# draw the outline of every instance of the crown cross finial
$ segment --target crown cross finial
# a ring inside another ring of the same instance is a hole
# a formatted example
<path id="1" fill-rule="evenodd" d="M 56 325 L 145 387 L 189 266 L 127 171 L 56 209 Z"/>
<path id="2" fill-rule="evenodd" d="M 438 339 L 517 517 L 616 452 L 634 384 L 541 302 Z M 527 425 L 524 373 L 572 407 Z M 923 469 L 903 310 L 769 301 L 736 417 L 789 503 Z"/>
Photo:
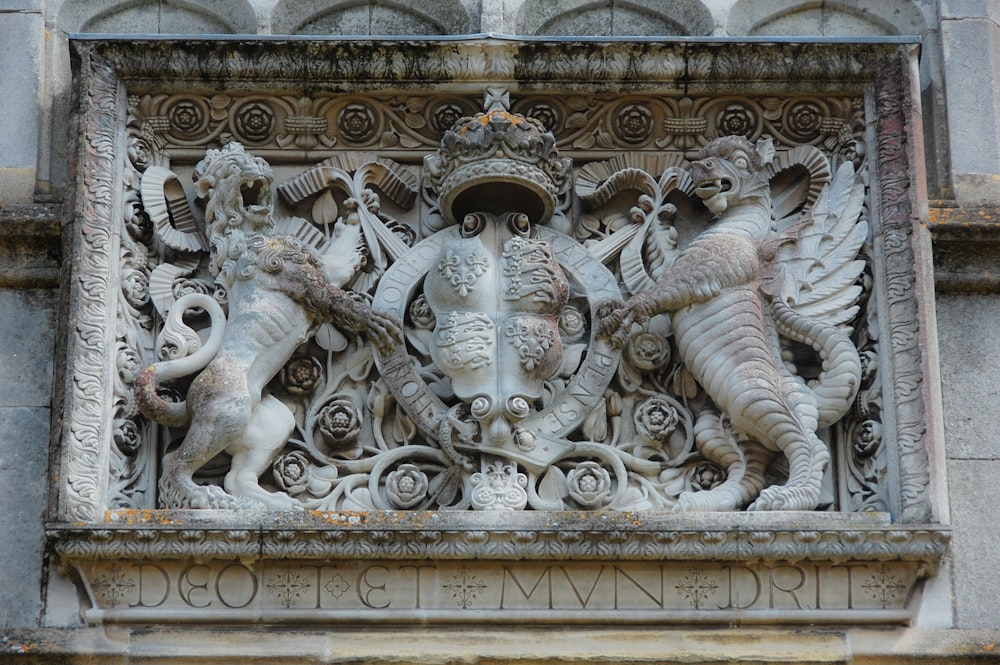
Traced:
<path id="1" fill-rule="evenodd" d="M 509 92 L 505 89 L 501 87 L 488 87 L 485 93 L 484 106 L 484 111 L 502 110 L 509 111 L 510 107 L 510 101 Z"/>

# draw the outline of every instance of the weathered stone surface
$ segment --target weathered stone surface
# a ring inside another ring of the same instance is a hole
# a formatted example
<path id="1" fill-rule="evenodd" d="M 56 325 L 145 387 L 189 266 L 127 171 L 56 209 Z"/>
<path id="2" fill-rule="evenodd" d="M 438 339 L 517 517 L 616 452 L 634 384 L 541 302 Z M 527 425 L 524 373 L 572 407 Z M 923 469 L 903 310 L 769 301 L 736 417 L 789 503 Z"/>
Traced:
<path id="1" fill-rule="evenodd" d="M 0 603 L 0 627 L 29 627 L 37 625 L 41 611 L 41 587 L 44 541 L 43 516 L 46 509 L 49 425 L 49 412 L 48 408 L 0 407 L 0 507 L 0 530 L 8 535 L 0 540 Z"/>
<path id="2" fill-rule="evenodd" d="M 982 295 L 950 295 L 937 300 L 938 331 L 941 359 L 942 388 L 945 433 L 949 458 L 957 459 L 987 460 L 1000 458 L 1000 441 L 996 435 L 1000 428 L 1000 384 L 993 378 L 1000 375 L 1000 351 L 990 335 L 984 335 L 983 331 L 992 329 L 1000 313 L 1000 305 L 994 297 Z M 953 476 L 949 482 L 955 483 Z"/>
<path id="3" fill-rule="evenodd" d="M 35 188 L 38 132 L 39 123 L 38 110 L 39 83 L 42 71 L 40 59 L 42 48 L 42 13 L 25 10 L 0 13 L 0 60 L 3 64 L 5 74 L 0 92 L 0 115 L 4 120 L 0 133 L 0 203 L 12 204 L 30 202 Z"/>
<path id="4" fill-rule="evenodd" d="M 55 328 L 55 316 L 56 294 L 49 290 L 32 289 L 28 290 L 0 290 L 0 319 L 9 323 L 0 329 L 0 372 L 6 379 L 0 383 L 0 406 L 47 406 L 50 398 L 53 366 L 52 362 Z"/>
<path id="5" fill-rule="evenodd" d="M 996 627 L 996 618 L 1000 616 L 1000 596 L 992 582 L 996 570 L 1000 568 L 1000 537 L 995 528 L 996 507 L 1000 502 L 1000 485 L 996 481 L 996 474 L 1000 472 L 1000 460 L 979 458 L 975 459 L 949 459 L 948 466 L 952 522 L 956 531 L 952 559 L 956 627 L 966 629 Z"/>
<path id="6" fill-rule="evenodd" d="M 1000 92 L 994 84 L 994 69 L 985 63 L 1000 63 L 1000 26 L 994 18 L 966 16 L 959 20 L 943 19 L 941 25 L 945 72 L 947 81 L 963 81 L 962 85 L 949 88 L 947 98 L 949 139 L 951 148 L 955 198 L 961 201 L 1000 201 L 1000 115 Z"/>

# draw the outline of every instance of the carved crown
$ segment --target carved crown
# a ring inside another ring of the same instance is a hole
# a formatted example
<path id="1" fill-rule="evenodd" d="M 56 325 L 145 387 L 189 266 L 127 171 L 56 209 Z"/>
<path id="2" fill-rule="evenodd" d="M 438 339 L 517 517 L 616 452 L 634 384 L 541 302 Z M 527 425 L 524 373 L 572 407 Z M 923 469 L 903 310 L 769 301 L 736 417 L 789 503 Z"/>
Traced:
<path id="1" fill-rule="evenodd" d="M 460 119 L 444 134 L 439 151 L 424 158 L 430 183 L 438 196 L 442 214 L 450 223 L 456 223 L 472 212 L 522 212 L 534 223 L 544 223 L 552 217 L 558 199 L 568 188 L 571 159 L 558 157 L 554 137 L 538 120 L 509 112 L 509 95 L 502 90 L 490 89 L 486 93 L 485 112 Z"/>

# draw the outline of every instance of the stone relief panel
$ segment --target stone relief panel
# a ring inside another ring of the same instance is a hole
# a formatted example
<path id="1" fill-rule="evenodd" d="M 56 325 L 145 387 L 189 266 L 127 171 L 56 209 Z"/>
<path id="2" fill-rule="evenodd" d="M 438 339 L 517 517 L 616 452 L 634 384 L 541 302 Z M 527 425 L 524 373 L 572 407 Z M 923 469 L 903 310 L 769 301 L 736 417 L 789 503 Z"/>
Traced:
<path id="1" fill-rule="evenodd" d="M 490 88 L 485 110 L 472 115 L 469 97 L 409 98 L 142 95 L 132 98 L 130 111 L 133 181 L 131 251 L 139 257 L 162 243 L 166 260 L 128 273 L 125 299 L 142 315 L 124 320 L 153 352 L 129 349 L 148 368 L 122 384 L 122 432 L 145 428 L 147 441 L 123 449 L 178 447 L 159 463 L 159 500 L 116 498 L 121 507 L 203 508 L 657 510 L 809 509 L 852 501 L 867 510 L 888 508 L 879 482 L 850 482 L 846 496 L 835 498 L 827 467 L 837 438 L 856 440 L 868 457 L 851 454 L 849 468 L 878 457 L 878 417 L 855 424 L 857 409 L 822 442 L 815 435 L 847 416 L 862 385 L 861 337 L 851 338 L 870 290 L 868 227 L 863 211 L 865 154 L 860 98 L 816 98 L 517 98 Z M 278 157 L 287 149 L 333 149 L 335 154 L 276 183 L 272 168 L 245 145 Z M 170 167 L 171 155 L 203 151 L 187 191 Z M 559 149 L 613 151 L 617 156 L 576 166 Z M 389 150 L 405 162 L 424 155 L 422 186 L 415 165 L 407 166 L 370 150 Z M 225 377 L 247 387 L 208 397 Z M 868 383 L 877 375 L 876 350 L 866 350 Z M 279 202 L 303 217 L 275 216 Z M 248 399 L 242 410 L 220 403 Z"/>
<path id="2" fill-rule="evenodd" d="M 392 580 L 394 608 L 417 613 L 402 598 L 412 590 L 441 615 L 474 607 L 496 612 L 536 601 L 533 589 L 560 572 L 539 558 L 592 562 L 568 573 L 591 586 L 643 579 L 616 611 L 651 610 L 661 621 L 708 609 L 721 612 L 829 609 L 845 621 L 903 621 L 913 586 L 935 568 L 948 533 L 905 526 L 928 521 L 927 433 L 914 254 L 906 59 L 894 45 L 864 53 L 839 45 L 809 72 L 769 48 L 664 47 L 640 63 L 625 44 L 577 44 L 561 49 L 488 40 L 481 44 L 427 43 L 410 53 L 381 44 L 279 43 L 229 52 L 215 44 L 162 47 L 127 56 L 114 41 L 81 45 L 81 163 L 68 379 L 54 548 L 85 582 L 96 621 L 135 619 L 152 602 L 151 618 L 199 606 L 177 588 L 213 590 L 215 606 L 269 617 L 298 603 L 289 588 L 312 589 L 309 608 L 347 617 L 365 575 L 353 557 L 405 562 L 376 572 Z M 415 583 L 401 571 L 423 556 L 449 560 Z M 289 63 L 306 79 L 336 70 L 331 88 L 289 84 Z M 589 600 L 573 595 L 538 602 L 574 612 L 590 610 Z M 645 82 L 623 93 L 597 83 L 617 77 Z M 589 519 L 613 520 L 621 529 L 572 530 Z M 313 591 L 355 589 L 344 606 Z M 702 85 L 674 86 L 681 71 L 701 73 Z M 773 607 L 773 581 L 797 606 Z M 497 514 L 524 528 L 495 536 Z M 813 524 L 809 532 L 782 523 L 781 512 Z M 757 62 L 760 83 L 735 85 Z M 492 563 L 472 569 L 462 563 L 477 552 Z M 164 66 L 177 76 L 169 86 L 152 74 Z M 318 557 L 332 562 L 323 575 L 309 573 Z M 210 89 L 197 81 L 207 71 L 220 78 Z M 372 529 L 382 519 L 408 526 Z"/>

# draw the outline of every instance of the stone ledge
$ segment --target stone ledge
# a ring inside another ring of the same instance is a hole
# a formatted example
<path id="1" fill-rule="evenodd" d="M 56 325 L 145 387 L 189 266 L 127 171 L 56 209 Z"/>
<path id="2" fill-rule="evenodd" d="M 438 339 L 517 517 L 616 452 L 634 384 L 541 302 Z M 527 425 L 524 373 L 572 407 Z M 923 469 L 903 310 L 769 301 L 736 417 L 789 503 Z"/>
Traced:
<path id="1" fill-rule="evenodd" d="M 973 205 L 950 201 L 932 201 L 929 210 L 929 229 L 933 238 L 934 250 L 935 284 L 939 292 L 977 294 L 1000 292 L 1000 272 L 997 268 L 1000 257 L 1000 204 L 983 204 Z"/>
<path id="2" fill-rule="evenodd" d="M 874 630 L 861 628 L 841 630 L 750 628 L 733 629 L 593 628 L 498 628 L 456 631 L 423 627 L 417 630 L 390 628 L 333 628 L 274 630 L 221 628 L 182 628 L 166 627 L 136 629 L 101 627 L 73 629 L 9 630 L 0 634 L 0 663 L 85 663 L 166 665 L 196 662 L 203 663 L 283 664 L 304 662 L 337 664 L 372 663 L 461 663 L 468 665 L 495 663 L 671 663 L 878 663 L 882 665 L 921 663 L 973 664 L 997 657 L 1000 631 L 951 630 L 907 628 Z"/>
<path id="3" fill-rule="evenodd" d="M 49 525 L 49 538 L 64 573 L 78 577 L 89 601 L 82 615 L 91 624 L 144 625 L 211 622 L 245 626 L 368 625 L 467 625 L 486 621 L 500 625 L 881 625 L 906 624 L 912 620 L 911 598 L 943 557 L 951 533 L 940 526 L 893 526 L 886 515 L 805 513 L 670 515 L 591 513 L 410 513 L 404 512 L 264 514 L 241 522 L 234 515 L 167 511 L 109 513 L 108 518 L 131 524 L 84 527 Z"/>
<path id="4" fill-rule="evenodd" d="M 821 513 L 817 512 L 677 514 L 621 513 L 462 513 L 378 511 L 350 512 L 259 513 L 257 519 L 240 518 L 221 511 L 111 511 L 106 525 L 82 527 L 51 523 L 47 529 L 51 545 L 63 560 L 142 559 L 163 558 L 175 560 L 189 557 L 249 560 L 353 558 L 412 559 L 416 558 L 517 560 L 540 559 L 713 561 L 718 560 L 766 562 L 789 561 L 910 561 L 924 564 L 932 574 L 950 541 L 950 529 L 936 525 L 891 525 L 886 514 Z"/>
<path id="5" fill-rule="evenodd" d="M 0 206 L 0 288 L 56 288 L 59 284 L 62 244 L 59 216 L 59 206 L 37 205 Z"/>

